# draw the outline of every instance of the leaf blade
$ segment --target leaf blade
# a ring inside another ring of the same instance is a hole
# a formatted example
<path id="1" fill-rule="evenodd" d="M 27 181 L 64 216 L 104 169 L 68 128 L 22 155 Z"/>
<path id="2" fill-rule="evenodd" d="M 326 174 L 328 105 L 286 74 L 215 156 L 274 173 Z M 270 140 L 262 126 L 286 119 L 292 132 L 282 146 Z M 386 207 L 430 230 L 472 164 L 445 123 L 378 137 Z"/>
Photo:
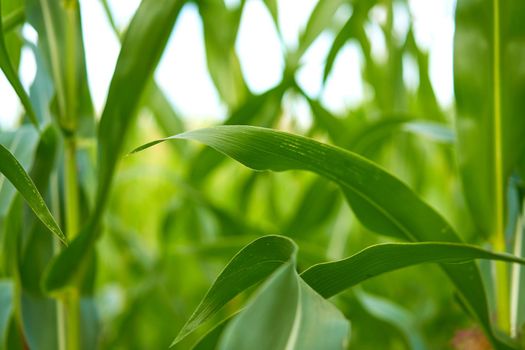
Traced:
<path id="1" fill-rule="evenodd" d="M 233 158 L 252 169 L 282 171 L 294 169 L 311 171 L 327 178 L 339 184 L 357 216 L 363 224 L 373 231 L 411 241 L 424 241 L 461 242 L 459 237 L 445 220 L 403 183 L 373 163 L 351 152 L 303 137 L 269 129 L 247 126 L 220 126 L 212 128 L 195 130 L 163 139 L 189 139 L 199 141 Z M 466 304 L 468 304 L 495 345 L 502 349 L 507 347 L 496 338 L 492 330 L 486 296 L 478 267 L 473 262 L 459 265 L 441 265 L 453 282 Z"/>
<path id="2" fill-rule="evenodd" d="M 9 180 L 22 196 L 39 219 L 48 229 L 52 233 L 56 236 L 66 245 L 68 244 L 67 239 L 56 222 L 51 213 L 44 200 L 38 191 L 33 181 L 14 156 L 2 145 L 0 145 L 0 172 Z"/>
<path id="3" fill-rule="evenodd" d="M 295 259 L 297 248 L 294 242 L 285 237 L 279 236 L 266 236 L 252 242 L 235 255 L 218 277 L 190 318 L 183 327 L 173 342 L 172 346 L 178 343 L 208 319 L 230 300 L 244 290 L 268 276 L 280 266 L 289 261 Z"/>
<path id="4" fill-rule="evenodd" d="M 477 259 L 488 259 L 525 264 L 525 259 L 506 254 L 496 253 L 473 246 L 464 244 L 450 243 L 424 242 L 422 243 L 387 243 L 374 245 L 364 249 L 350 257 L 342 260 L 314 265 L 301 274 L 304 280 L 321 295 L 327 298 L 331 297 L 367 279 L 380 274 L 421 263 L 459 263 Z"/>

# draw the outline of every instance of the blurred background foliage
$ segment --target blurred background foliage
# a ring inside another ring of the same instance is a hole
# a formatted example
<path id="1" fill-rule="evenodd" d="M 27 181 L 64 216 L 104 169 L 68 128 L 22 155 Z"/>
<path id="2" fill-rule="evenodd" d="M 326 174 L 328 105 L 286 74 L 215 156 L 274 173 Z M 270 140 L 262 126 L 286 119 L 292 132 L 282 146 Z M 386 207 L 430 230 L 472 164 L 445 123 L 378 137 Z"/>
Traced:
<path id="1" fill-rule="evenodd" d="M 183 5 L 197 10 L 201 21 L 208 72 L 225 111 L 223 120 L 195 118 L 180 111 L 167 95 L 168 88 L 151 79 L 142 96 L 136 124 L 132 124 L 123 148 L 126 152 L 150 140 L 209 124 L 245 124 L 269 127 L 306 135 L 353 151 L 377 163 L 400 178 L 448 220 L 467 243 L 480 243 L 463 197 L 454 151 L 453 105 L 442 105 L 437 99 L 429 73 L 429 53 L 417 43 L 410 5 L 404 0 L 329 0 L 316 2 L 295 46 L 286 44 L 281 31 L 280 10 L 283 0 L 261 0 L 275 25 L 282 48 L 283 73 L 279 83 L 265 91 L 251 91 L 243 73 L 236 44 L 243 12 L 250 1 L 194 0 Z M 284 173 L 254 172 L 201 145 L 178 141 L 157 146 L 156 151 L 123 157 L 117 170 L 96 253 L 96 269 L 81 295 L 86 344 L 96 344 L 105 349 L 166 349 L 226 262 L 243 246 L 260 235 L 279 234 L 291 237 L 299 244 L 299 266 L 302 270 L 314 263 L 345 257 L 371 244 L 393 240 L 370 233 L 356 219 L 335 185 L 309 173 L 292 171 Z M 449 349 L 457 331 L 473 324 L 454 297 L 453 287 L 435 265 L 423 265 L 377 277 L 333 299 L 352 324 L 350 349 Z M 21 288 L 21 313 L 12 317 L 12 310 L 1 310 L 0 321 L 10 325 L 2 336 L 14 347 L 20 340 L 17 320 L 22 320 L 27 344 L 45 344 L 35 348 L 49 349 L 56 348 L 54 301 L 42 293 L 38 281 L 54 250 L 51 236 L 32 232 L 43 229 L 29 214 L 11 186 L 0 179 L 0 219 L 5 255 L 17 254 L 20 283 L 3 288 L 5 300 L 13 300 L 13 288 Z M 309 94 L 296 78 L 303 65 L 308 64 L 308 52 L 322 34 L 331 38 L 321 65 L 323 84 L 329 80 L 336 64 L 351 64 L 337 59 L 348 43 L 359 50 L 363 96 L 356 102 L 337 109 L 327 105 L 321 94 Z M 27 38 L 15 17 L 24 4 L 20 1 L 2 1 L 2 17 L 9 56 L 18 68 L 22 46 L 33 51 L 37 75 L 29 90 L 37 117 L 45 122 L 61 106 L 53 96 L 53 73 L 41 53 L 49 50 L 39 36 L 37 43 Z M 64 150 L 50 151 L 23 117 L 0 133 L 0 142 L 11 150 L 30 173 L 47 172 L 56 180 L 40 186 L 64 224 L 63 170 L 52 171 L 53 164 L 64 157 Z M 78 131 L 78 166 L 80 170 L 81 223 L 86 220 L 95 200 L 95 145 L 93 127 L 86 117 Z M 78 68 L 83 99 L 74 108 L 82 114 L 94 114 L 84 69 Z M 101 2 L 117 39 L 126 31 L 127 23 L 117 25 L 110 4 Z M 31 9 L 36 0 L 25 0 L 27 21 L 39 32 L 40 19 Z M 207 331 L 205 326 L 176 348 L 185 349 Z M 407 29 L 401 33 L 394 27 L 398 15 L 407 18 Z M 7 277 L 11 268 L 5 258 L 0 266 L 1 276 Z M 408 71 L 416 73 L 415 82 L 405 78 Z M 19 232 L 14 243 L 6 232 Z M 222 312 L 221 319 L 235 309 L 234 305 Z M 375 48 L 378 38 L 384 44 L 379 53 Z M 62 137 L 50 129 L 50 140 Z M 239 306 L 246 297 L 243 293 L 235 302 Z M 67 120 L 60 126 L 67 130 Z"/>

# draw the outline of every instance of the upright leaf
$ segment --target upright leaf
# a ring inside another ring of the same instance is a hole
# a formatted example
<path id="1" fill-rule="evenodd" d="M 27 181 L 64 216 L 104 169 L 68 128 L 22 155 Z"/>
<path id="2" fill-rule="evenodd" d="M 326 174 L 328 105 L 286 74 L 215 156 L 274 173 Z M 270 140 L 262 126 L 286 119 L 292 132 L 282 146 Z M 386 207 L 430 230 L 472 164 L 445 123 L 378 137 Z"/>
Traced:
<path id="1" fill-rule="evenodd" d="M 299 38 L 299 46 L 297 52 L 297 60 L 301 57 L 320 34 L 331 25 L 335 13 L 341 5 L 345 3 L 345 0 L 332 0 L 330 1 L 319 1 L 313 10 L 306 25 Z"/>
<path id="2" fill-rule="evenodd" d="M 466 198 L 476 223 L 483 234 L 492 237 L 497 250 L 506 251 L 505 233 L 506 221 L 506 190 L 511 172 L 515 170 L 517 164 L 525 149 L 525 122 L 523 116 L 525 105 L 525 71 L 521 67 L 525 59 L 525 27 L 521 23 L 525 17 L 525 3 L 518 1 L 480 0 L 459 0 L 456 9 L 456 27 L 454 41 L 454 79 L 457 111 L 458 157 Z M 507 273 L 503 267 L 497 267 L 497 277 L 498 321 L 503 329 L 508 327 L 508 288 Z"/>
<path id="3" fill-rule="evenodd" d="M 459 162 L 467 200 L 478 226 L 486 235 L 503 235 L 505 223 L 505 190 L 508 179 L 525 147 L 525 122 L 523 118 L 525 107 L 525 71 L 519 68 L 525 57 L 525 26 L 520 24 L 525 15 L 525 3 L 518 1 L 471 1 L 459 0 L 456 9 L 456 28 L 454 42 L 454 75 L 456 102 L 458 112 L 457 123 Z"/>
<path id="4" fill-rule="evenodd" d="M 133 116 L 141 95 L 162 54 L 176 19 L 184 3 L 184 0 L 143 0 L 132 20 L 122 41 L 122 46 L 111 82 L 105 107 L 101 119 L 98 133 L 99 147 L 99 164 L 97 200 L 99 207 L 103 205 L 107 197 L 116 164 L 120 155 L 125 136 L 133 120 Z"/>
<path id="5" fill-rule="evenodd" d="M 15 91 L 25 109 L 28 116 L 37 129 L 39 124 L 29 98 L 22 85 L 19 79 L 15 69 L 13 65 L 9 56 L 5 41 L 3 27 L 3 23 L 0 23 L 0 68 L 3 72 Z M 2 3 L 0 0 L 0 20 L 2 17 Z"/>
<path id="6" fill-rule="evenodd" d="M 247 94 L 247 87 L 244 81 L 239 60 L 235 51 L 235 44 L 240 21 L 244 4 L 243 0 L 238 7 L 232 10 L 228 9 L 222 0 L 202 0 L 198 2 L 199 10 L 203 24 L 204 37 L 207 63 L 210 75 L 220 95 L 228 106 L 235 108 L 244 100 Z"/>
<path id="7" fill-rule="evenodd" d="M 105 207 L 114 173 L 124 140 L 131 124 L 142 93 L 158 62 L 167 42 L 176 19 L 185 1 L 181 0 L 143 0 L 126 31 L 109 90 L 105 107 L 101 119 L 98 132 L 98 184 L 95 211 L 90 222 L 72 243 L 69 249 L 63 250 L 57 258 L 52 262 L 45 279 L 45 286 L 47 290 L 59 289 L 71 282 L 73 277 L 91 250 L 97 236 L 97 227 Z"/>
<path id="8" fill-rule="evenodd" d="M 26 0 L 26 14 L 28 22 L 38 33 L 40 40 L 38 40 L 39 55 L 38 59 L 43 59 L 52 78 L 55 95 L 56 108 L 54 115 L 59 125 L 67 134 L 78 133 L 83 137 L 92 137 L 94 133 L 95 121 L 91 98 L 88 87 L 80 11 L 76 0 L 62 1 L 38 0 Z"/>

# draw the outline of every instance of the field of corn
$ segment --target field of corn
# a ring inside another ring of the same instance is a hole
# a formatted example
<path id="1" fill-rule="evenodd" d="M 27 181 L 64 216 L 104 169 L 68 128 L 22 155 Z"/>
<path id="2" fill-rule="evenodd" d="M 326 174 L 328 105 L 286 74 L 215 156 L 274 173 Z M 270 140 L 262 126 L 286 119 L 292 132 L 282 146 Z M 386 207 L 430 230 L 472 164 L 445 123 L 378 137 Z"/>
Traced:
<path id="1" fill-rule="evenodd" d="M 0 0 L 0 76 L 9 93 L 0 93 L 0 349 L 17 350 L 165 349 L 278 350 L 384 349 L 525 350 L 525 2 L 521 0 L 450 0 L 450 30 L 438 24 L 435 41 L 450 34 L 450 44 L 435 58 L 421 41 L 421 24 L 413 10 L 436 2 L 417 0 L 155 0 L 130 1 L 120 0 Z M 184 49 L 167 50 L 174 32 L 203 50 L 187 60 L 186 75 L 159 73 L 160 66 L 178 65 Z M 192 67 L 201 61 L 217 101 L 212 103 L 196 85 Z M 264 76 L 270 62 L 279 62 L 278 82 L 255 88 L 249 77 L 254 73 Z M 278 47 L 266 50 L 256 28 L 267 22 Z M 92 20 L 87 3 L 100 9 L 99 24 L 109 30 L 102 36 L 84 22 Z M 195 41 L 179 22 L 193 12 L 201 34 Z M 435 86 L 450 73 L 450 102 L 440 98 Z M 211 115 L 202 117 L 181 107 L 189 97 Z M 238 42 L 242 41 L 258 64 L 249 73 Z M 304 70 L 315 63 L 319 89 L 304 81 Z M 106 91 L 93 87 L 92 80 L 108 67 Z M 285 23 L 299 22 L 298 35 L 291 42 Z M 119 51 L 113 58 L 102 43 L 111 37 Z M 302 22 L 294 19 L 294 8 L 309 14 Z M 123 20 L 116 8 L 127 8 L 130 17 Z M 90 63 L 90 51 L 98 52 L 99 64 Z M 436 77 L 431 68 L 438 65 L 443 73 Z M 246 19 L 255 6 L 260 14 Z"/>

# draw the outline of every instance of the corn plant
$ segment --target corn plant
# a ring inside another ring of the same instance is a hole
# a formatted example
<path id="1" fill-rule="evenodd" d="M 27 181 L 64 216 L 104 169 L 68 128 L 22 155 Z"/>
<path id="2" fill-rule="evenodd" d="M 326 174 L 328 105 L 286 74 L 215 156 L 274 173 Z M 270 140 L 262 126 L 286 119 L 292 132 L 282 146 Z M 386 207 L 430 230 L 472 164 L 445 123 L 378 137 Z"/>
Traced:
<path id="1" fill-rule="evenodd" d="M 525 349 L 525 242 L 523 238 L 523 180 L 525 176 L 525 68 L 525 5 L 518 1 L 456 0 L 454 39 L 454 106 L 442 106 L 436 97 L 429 71 L 429 55 L 418 43 L 408 1 L 400 0 L 325 0 L 316 3 L 295 45 L 285 44 L 280 1 L 262 1 L 282 44 L 283 71 L 280 83 L 264 92 L 251 91 L 235 47 L 248 1 L 209 0 L 143 0 L 125 28 L 115 23 L 110 2 L 99 1 L 121 47 L 101 114 L 95 113 L 88 80 L 81 7 L 77 0 L 0 0 L 0 68 L 19 100 L 23 112 L 15 130 L 0 130 L 0 349 L 95 349 L 99 348 L 256 349 L 518 349 Z M 201 22 L 209 77 L 228 112 L 220 124 L 198 129 L 190 116 L 181 115 L 153 75 L 179 17 L 187 9 L 197 10 Z M 356 106 L 334 113 L 322 98 L 308 93 L 298 78 L 313 45 L 322 34 L 333 37 L 323 65 L 322 84 L 328 85 L 343 48 L 350 42 L 362 55 L 361 80 L 371 92 Z M 27 90 L 18 75 L 22 50 L 29 50 L 36 60 L 36 76 Z M 312 118 L 305 129 L 287 107 L 296 102 L 307 106 Z M 414 88 L 402 78 L 408 56 L 417 67 L 418 83 Z M 379 30 L 386 52 L 381 58 L 373 49 L 377 36 L 369 34 L 371 26 Z M 400 34 L 395 24 L 401 10 L 409 17 L 407 30 Z M 27 40 L 21 28 L 31 26 L 39 36 L 36 41 Z"/>

